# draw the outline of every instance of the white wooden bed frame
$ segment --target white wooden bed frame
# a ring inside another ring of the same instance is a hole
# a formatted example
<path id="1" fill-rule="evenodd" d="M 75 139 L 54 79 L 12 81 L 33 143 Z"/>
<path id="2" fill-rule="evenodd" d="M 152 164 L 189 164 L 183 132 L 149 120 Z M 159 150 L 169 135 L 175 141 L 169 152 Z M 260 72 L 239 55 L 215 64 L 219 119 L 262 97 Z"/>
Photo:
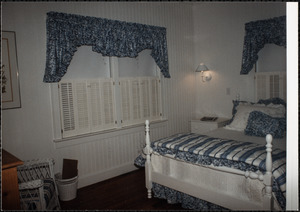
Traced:
<path id="1" fill-rule="evenodd" d="M 281 210 L 281 209 L 272 193 L 272 185 L 273 181 L 272 172 L 272 135 L 266 135 L 266 150 L 267 154 L 266 163 L 266 171 L 264 175 L 259 172 L 246 172 L 232 168 L 197 165 L 177 160 L 171 157 L 161 156 L 154 154 L 150 146 L 149 121 L 146 121 L 146 146 L 143 151 L 146 155 L 145 171 L 146 179 L 146 187 L 148 191 L 148 198 L 151 198 L 152 181 L 157 183 L 198 198 L 233 210 Z M 255 74 L 255 91 L 257 100 L 278 97 L 286 100 L 286 72 L 259 72 Z M 279 93 L 273 92 L 277 90 L 281 91 Z M 273 86 L 270 87 L 271 81 Z"/>
<path id="2" fill-rule="evenodd" d="M 150 145 L 149 124 L 148 119 L 145 123 L 146 127 L 145 129 L 146 133 L 146 145 L 143 151 L 146 155 L 145 171 L 146 183 L 146 187 L 148 191 L 148 198 L 151 198 L 152 194 L 151 191 L 153 182 L 160 184 L 195 197 L 221 206 L 233 210 L 273 210 L 274 200 L 272 193 L 272 184 L 273 180 L 272 173 L 272 135 L 266 135 L 266 150 L 267 154 L 266 159 L 266 170 L 265 174 L 238 170 L 232 168 L 224 167 L 205 166 L 188 163 L 169 157 L 161 156 L 154 154 Z M 257 191 L 248 190 L 247 186 L 242 188 L 240 188 L 242 184 L 250 185 L 254 185 L 259 188 Z M 169 167 L 167 171 L 165 166 L 155 165 L 156 164 L 163 164 L 161 163 L 169 164 Z M 181 167 L 181 169 L 175 173 L 178 168 L 173 167 Z"/>

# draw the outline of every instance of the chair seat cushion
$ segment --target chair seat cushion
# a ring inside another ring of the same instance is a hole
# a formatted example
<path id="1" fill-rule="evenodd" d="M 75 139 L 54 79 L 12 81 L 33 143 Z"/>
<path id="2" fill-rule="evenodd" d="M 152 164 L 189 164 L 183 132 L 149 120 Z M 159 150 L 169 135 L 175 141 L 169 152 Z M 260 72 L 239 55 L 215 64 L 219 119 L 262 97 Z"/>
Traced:
<path id="1" fill-rule="evenodd" d="M 46 206 L 48 209 L 49 203 L 50 201 L 55 194 L 56 190 L 55 192 L 55 182 L 51 179 L 45 179 L 43 180 L 44 182 L 44 197 L 46 202 Z"/>
<path id="2" fill-rule="evenodd" d="M 21 201 L 26 204 L 26 208 L 29 210 L 36 210 L 40 208 L 38 205 L 42 204 L 39 201 L 39 191 L 38 193 L 37 189 L 29 189 L 27 190 L 22 190 L 22 192 L 20 192 Z M 55 184 L 54 180 L 50 179 L 44 179 L 43 182 L 44 197 L 46 205 L 46 208 L 48 208 L 51 199 L 52 199 L 55 194 Z"/>

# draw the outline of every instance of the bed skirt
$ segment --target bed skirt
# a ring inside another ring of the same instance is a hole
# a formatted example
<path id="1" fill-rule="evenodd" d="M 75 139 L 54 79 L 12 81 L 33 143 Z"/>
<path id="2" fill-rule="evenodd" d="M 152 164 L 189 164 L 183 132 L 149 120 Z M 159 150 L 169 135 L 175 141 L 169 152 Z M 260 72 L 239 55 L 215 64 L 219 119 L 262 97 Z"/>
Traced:
<path id="1" fill-rule="evenodd" d="M 166 176 L 174 177 L 177 179 L 181 179 L 188 182 L 194 182 L 193 185 L 201 184 L 201 178 L 199 179 L 200 174 L 202 171 L 202 177 L 207 178 L 217 178 L 211 182 L 219 182 L 219 185 L 213 184 L 209 184 L 209 181 L 206 181 L 208 187 L 215 188 L 212 190 L 228 191 L 228 193 L 239 193 L 242 199 L 252 199 L 255 203 L 256 201 L 260 202 L 258 193 L 264 188 L 259 186 L 253 181 L 244 177 L 240 178 L 237 175 L 232 177 L 237 177 L 235 181 L 238 184 L 230 184 L 231 181 L 226 180 L 232 175 L 225 176 L 228 174 L 222 172 L 212 175 L 209 173 L 209 169 L 199 166 L 199 173 L 195 175 L 191 175 L 195 172 L 193 165 L 189 163 L 181 162 L 173 158 L 165 157 L 156 154 L 152 154 L 152 168 L 155 173 L 161 173 Z M 165 199 L 170 203 L 180 203 L 183 208 L 197 210 L 212 210 L 210 211 L 218 210 L 222 210 L 224 211 L 229 210 L 223 207 L 189 195 L 162 185 L 154 181 L 152 190 L 154 194 L 154 197 Z M 145 162 L 145 158 L 141 155 L 135 159 L 135 164 L 139 166 L 144 166 Z M 277 187 L 275 182 L 273 185 L 273 192 L 277 193 L 278 191 L 280 194 L 280 189 Z M 275 210 L 282 210 L 278 205 L 278 201 L 275 205 Z M 243 193 L 244 189 L 249 191 L 247 193 Z"/>
<path id="2" fill-rule="evenodd" d="M 166 199 L 169 204 L 177 204 L 177 203 L 181 204 L 181 207 L 186 209 L 190 209 L 200 211 L 230 211 L 230 210 L 214 204 L 197 198 L 189 195 L 161 185 L 153 182 L 153 186 L 152 190 L 155 198 Z"/>

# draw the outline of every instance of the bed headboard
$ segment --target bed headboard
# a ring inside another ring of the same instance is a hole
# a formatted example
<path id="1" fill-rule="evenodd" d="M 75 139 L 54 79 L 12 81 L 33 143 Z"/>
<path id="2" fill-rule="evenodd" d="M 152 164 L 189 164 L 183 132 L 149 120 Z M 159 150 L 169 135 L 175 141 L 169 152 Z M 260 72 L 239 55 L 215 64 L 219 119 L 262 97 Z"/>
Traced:
<path id="1" fill-rule="evenodd" d="M 255 75 L 255 89 L 256 101 L 260 100 L 261 99 L 265 99 L 278 97 L 286 101 L 286 72 L 256 72 Z"/>

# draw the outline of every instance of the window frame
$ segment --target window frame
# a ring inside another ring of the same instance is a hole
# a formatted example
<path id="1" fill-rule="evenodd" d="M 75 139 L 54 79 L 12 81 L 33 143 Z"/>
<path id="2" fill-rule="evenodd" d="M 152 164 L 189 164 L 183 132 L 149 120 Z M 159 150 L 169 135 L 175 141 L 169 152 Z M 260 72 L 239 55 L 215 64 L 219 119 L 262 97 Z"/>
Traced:
<path id="1" fill-rule="evenodd" d="M 134 123 L 130 125 L 123 125 L 122 120 L 121 105 L 116 102 L 114 110 L 115 110 L 116 117 L 117 121 L 116 128 L 106 129 L 95 132 L 80 134 L 68 137 L 63 137 L 61 115 L 59 89 L 58 87 L 59 83 L 50 83 L 51 101 L 52 105 L 53 125 L 53 132 L 54 142 L 58 142 L 66 140 L 75 139 L 79 137 L 94 136 L 92 135 L 99 134 L 108 133 L 121 130 L 143 126 L 144 122 L 138 123 Z M 121 101 L 120 88 L 116 88 L 120 86 L 120 82 L 118 66 L 118 57 L 109 57 L 109 64 L 110 76 L 113 80 L 116 86 L 113 90 L 115 91 L 114 95 L 116 101 Z M 155 70 L 157 79 L 158 77 L 159 83 L 158 97 L 159 99 L 159 107 L 160 115 L 159 119 L 152 120 L 153 123 L 162 122 L 166 121 L 166 119 L 163 115 L 163 110 L 162 87 L 162 82 L 161 78 L 162 75 L 158 66 L 155 64 L 156 70 Z"/>

